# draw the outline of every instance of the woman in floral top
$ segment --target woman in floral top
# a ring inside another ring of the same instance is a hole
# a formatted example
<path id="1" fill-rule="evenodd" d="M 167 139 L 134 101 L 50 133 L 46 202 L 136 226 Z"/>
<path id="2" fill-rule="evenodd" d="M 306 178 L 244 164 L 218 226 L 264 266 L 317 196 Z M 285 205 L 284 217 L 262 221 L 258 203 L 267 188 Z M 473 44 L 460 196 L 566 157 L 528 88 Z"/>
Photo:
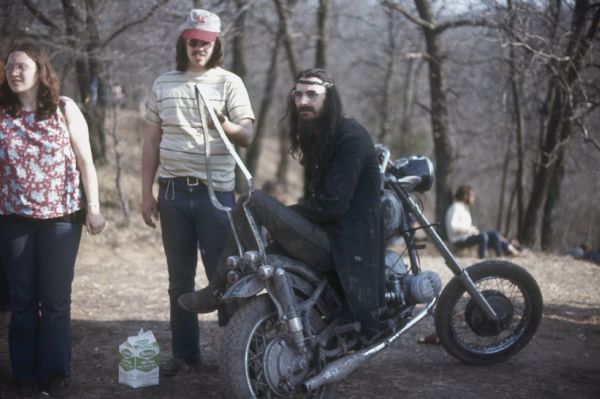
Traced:
<path id="1" fill-rule="evenodd" d="M 11 317 L 9 339 L 12 372 L 23 393 L 28 394 L 40 390 L 49 396 L 62 396 L 68 387 L 66 380 L 70 373 L 71 331 L 70 309 L 71 291 L 75 262 L 84 223 L 89 234 L 99 234 L 105 226 L 105 220 L 100 212 L 97 175 L 93 163 L 85 119 L 76 104 L 66 97 L 59 97 L 59 82 L 46 54 L 36 45 L 28 42 L 16 45 L 9 53 L 6 62 L 6 78 L 0 87 L 0 252 L 3 256 L 10 283 Z"/>

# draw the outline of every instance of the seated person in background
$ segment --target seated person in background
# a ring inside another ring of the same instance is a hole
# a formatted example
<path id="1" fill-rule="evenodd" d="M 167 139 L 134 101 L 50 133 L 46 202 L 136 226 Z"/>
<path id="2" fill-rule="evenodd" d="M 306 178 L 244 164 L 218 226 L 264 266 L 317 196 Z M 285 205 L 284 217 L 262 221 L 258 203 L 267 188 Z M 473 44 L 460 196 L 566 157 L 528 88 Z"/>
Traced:
<path id="1" fill-rule="evenodd" d="M 449 241 L 457 248 L 462 248 L 474 245 L 478 245 L 478 254 L 479 258 L 485 258 L 486 254 L 488 248 L 492 248 L 498 257 L 508 254 L 515 255 L 520 253 L 510 241 L 495 231 L 481 231 L 473 224 L 470 209 L 475 200 L 475 193 L 473 187 L 466 185 L 462 185 L 457 190 L 455 196 L 455 202 L 448 208 L 445 218 L 445 224 Z"/>

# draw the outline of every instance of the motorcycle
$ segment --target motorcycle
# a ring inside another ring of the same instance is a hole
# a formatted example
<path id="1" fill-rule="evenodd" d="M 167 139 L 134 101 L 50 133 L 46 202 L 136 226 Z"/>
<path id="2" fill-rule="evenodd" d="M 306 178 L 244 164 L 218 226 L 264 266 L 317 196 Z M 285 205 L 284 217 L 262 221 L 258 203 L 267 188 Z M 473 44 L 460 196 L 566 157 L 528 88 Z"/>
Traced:
<path id="1" fill-rule="evenodd" d="M 514 263 L 503 260 L 484 260 L 466 268 L 462 267 L 423 213 L 414 197 L 431 189 L 434 177 L 432 162 L 427 157 L 415 156 L 391 161 L 389 149 L 379 144 L 375 146 L 379 157 L 382 182 L 382 215 L 386 241 L 403 238 L 405 249 L 403 254 L 388 250 L 385 254 L 385 302 L 380 316 L 381 322 L 377 334 L 365 334 L 358 322 L 346 320 L 339 315 L 344 307 L 344 295 L 336 285 L 301 262 L 284 256 L 267 254 L 259 229 L 245 201 L 244 211 L 256 240 L 258 250 L 245 251 L 237 235 L 230 208 L 221 205 L 214 194 L 210 171 L 210 144 L 206 149 L 209 193 L 214 206 L 228 213 L 239 254 L 228 258 L 228 287 L 221 299 L 226 303 L 236 303 L 236 309 L 226 325 L 220 351 L 220 373 L 224 397 L 231 399 L 268 398 L 307 398 L 330 399 L 335 397 L 337 385 L 340 381 L 393 343 L 427 316 L 433 314 L 436 332 L 444 349 L 459 360 L 468 364 L 487 365 L 506 360 L 520 351 L 533 337 L 541 321 L 543 302 L 541 292 L 535 280 L 525 269 Z M 415 231 L 422 228 L 454 275 L 444 288 L 438 273 L 422 270 L 418 255 L 423 246 L 415 240 Z M 198 86 L 196 98 L 203 125 L 206 126 L 207 111 L 222 139 L 248 182 L 248 200 L 255 191 L 252 177 L 222 130 L 215 114 Z M 205 143 L 211 143 L 206 127 L 204 131 Z"/>

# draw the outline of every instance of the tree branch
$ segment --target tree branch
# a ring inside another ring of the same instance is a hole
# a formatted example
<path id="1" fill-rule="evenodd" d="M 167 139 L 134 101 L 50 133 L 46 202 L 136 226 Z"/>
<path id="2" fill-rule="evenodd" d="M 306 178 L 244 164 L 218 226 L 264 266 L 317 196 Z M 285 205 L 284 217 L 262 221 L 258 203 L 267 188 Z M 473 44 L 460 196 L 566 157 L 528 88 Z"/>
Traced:
<path id="1" fill-rule="evenodd" d="M 497 27 L 498 25 L 494 21 L 487 19 L 484 18 L 480 19 L 462 19 L 450 21 L 438 24 L 435 28 L 436 32 L 441 33 L 448 29 L 468 26 L 469 27 Z"/>
<path id="2" fill-rule="evenodd" d="M 382 0 L 382 5 L 388 8 L 396 11 L 400 13 L 409 20 L 419 26 L 426 29 L 432 30 L 436 30 L 436 25 L 422 19 L 414 15 L 407 10 L 403 7 L 396 3 L 390 0 Z"/>
<path id="3" fill-rule="evenodd" d="M 170 1 L 168 0 L 161 0 L 155 4 L 149 9 L 147 13 L 138 19 L 127 23 L 122 26 L 116 30 L 105 39 L 98 47 L 102 49 L 106 47 L 110 42 L 116 38 L 121 34 L 134 26 L 142 24 L 152 16 L 156 10 L 164 5 Z"/>
<path id="4" fill-rule="evenodd" d="M 23 3 L 26 7 L 37 20 L 41 22 L 41 23 L 54 30 L 59 30 L 58 26 L 52 22 L 52 20 L 46 16 L 38 9 L 36 7 L 30 0 L 22 0 Z"/>

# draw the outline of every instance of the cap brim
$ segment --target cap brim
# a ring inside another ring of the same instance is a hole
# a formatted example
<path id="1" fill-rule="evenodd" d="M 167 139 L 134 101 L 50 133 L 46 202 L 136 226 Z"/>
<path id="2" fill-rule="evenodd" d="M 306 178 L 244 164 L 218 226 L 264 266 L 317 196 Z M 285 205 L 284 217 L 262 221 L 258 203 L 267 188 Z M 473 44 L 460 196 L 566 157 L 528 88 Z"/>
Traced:
<path id="1" fill-rule="evenodd" d="M 195 29 L 188 29 L 183 32 L 182 37 L 187 40 L 188 39 L 194 39 L 203 41 L 208 42 L 214 42 L 217 36 L 217 32 L 212 32 L 203 30 Z"/>

